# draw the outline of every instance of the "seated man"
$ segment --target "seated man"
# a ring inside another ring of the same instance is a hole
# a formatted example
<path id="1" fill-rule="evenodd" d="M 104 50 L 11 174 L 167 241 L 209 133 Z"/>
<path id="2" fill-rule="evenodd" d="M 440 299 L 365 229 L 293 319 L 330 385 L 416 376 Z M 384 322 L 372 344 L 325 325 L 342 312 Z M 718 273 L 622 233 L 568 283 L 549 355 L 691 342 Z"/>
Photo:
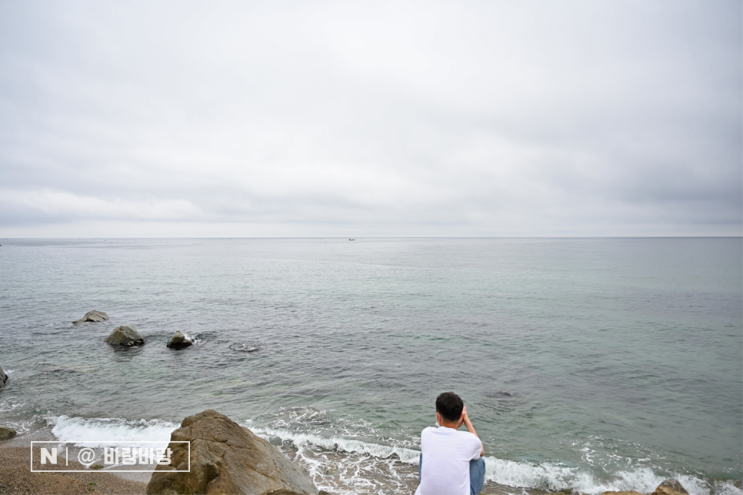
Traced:
<path id="1" fill-rule="evenodd" d="M 460 397 L 450 391 L 439 395 L 436 401 L 436 417 L 438 427 L 427 427 L 421 432 L 420 483 L 414 495 L 478 495 L 483 488 L 485 475 L 484 448 L 470 420 Z M 467 432 L 457 430 L 463 424 L 467 427 Z"/>

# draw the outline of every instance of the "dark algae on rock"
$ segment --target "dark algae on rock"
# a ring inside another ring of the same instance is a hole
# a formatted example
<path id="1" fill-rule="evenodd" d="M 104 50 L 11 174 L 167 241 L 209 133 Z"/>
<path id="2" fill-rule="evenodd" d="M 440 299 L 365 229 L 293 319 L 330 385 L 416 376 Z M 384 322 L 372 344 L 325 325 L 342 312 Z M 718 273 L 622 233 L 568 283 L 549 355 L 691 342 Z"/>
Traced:
<path id="1" fill-rule="evenodd" d="M 4 388 L 6 385 L 9 379 L 7 375 L 6 375 L 3 370 L 1 366 L 0 369 L 0 389 Z"/>
<path id="2" fill-rule="evenodd" d="M 193 345 L 192 341 L 187 338 L 182 332 L 176 331 L 175 333 L 166 344 L 166 347 L 178 350 Z"/>
<path id="3" fill-rule="evenodd" d="M 11 439 L 12 438 L 16 435 L 16 431 L 14 429 L 6 427 L 0 427 L 0 441 L 5 440 Z"/>

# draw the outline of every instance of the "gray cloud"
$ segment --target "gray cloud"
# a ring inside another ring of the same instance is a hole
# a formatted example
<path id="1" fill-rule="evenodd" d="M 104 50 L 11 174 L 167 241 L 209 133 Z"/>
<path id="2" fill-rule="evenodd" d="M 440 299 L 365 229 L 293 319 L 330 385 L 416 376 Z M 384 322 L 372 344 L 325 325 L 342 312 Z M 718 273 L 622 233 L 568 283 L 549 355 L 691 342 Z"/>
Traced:
<path id="1" fill-rule="evenodd" d="M 110 235 L 519 235 L 742 235 L 742 31 L 740 2 L 723 0 L 714 3 L 676 1 L 556 2 L 222 2 L 218 4 L 191 2 L 2 2 L 0 10 L 0 236 Z"/>

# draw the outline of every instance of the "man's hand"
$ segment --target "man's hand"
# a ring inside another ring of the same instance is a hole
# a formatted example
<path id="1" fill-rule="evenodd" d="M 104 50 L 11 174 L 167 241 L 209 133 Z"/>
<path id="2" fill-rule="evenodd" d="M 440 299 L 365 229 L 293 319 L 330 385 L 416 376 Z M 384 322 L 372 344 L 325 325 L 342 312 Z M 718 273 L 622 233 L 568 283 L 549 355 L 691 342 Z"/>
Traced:
<path id="1" fill-rule="evenodd" d="M 460 416 L 459 421 L 457 425 L 457 429 L 463 425 L 468 417 L 467 415 L 466 406 L 463 406 L 463 410 Z"/>

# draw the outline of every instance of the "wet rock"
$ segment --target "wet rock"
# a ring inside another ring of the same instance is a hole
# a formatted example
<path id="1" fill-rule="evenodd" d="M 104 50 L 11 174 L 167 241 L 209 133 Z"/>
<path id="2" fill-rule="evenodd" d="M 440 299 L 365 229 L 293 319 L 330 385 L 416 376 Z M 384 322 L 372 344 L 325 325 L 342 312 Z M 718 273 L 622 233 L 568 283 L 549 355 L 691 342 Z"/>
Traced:
<path id="1" fill-rule="evenodd" d="M 317 495 L 318 491 L 309 477 L 305 474 L 270 443 L 237 424 L 227 417 L 211 409 L 183 419 L 182 426 L 171 434 L 171 442 L 168 447 L 172 452 L 170 465 L 159 465 L 153 474 L 145 492 L 149 495 L 181 493 L 263 495 L 273 494 L 290 495 Z M 190 440 L 190 472 L 174 472 L 178 470 L 187 470 L 189 461 L 188 444 L 172 442 Z"/>
<path id="2" fill-rule="evenodd" d="M 0 441 L 5 440 L 12 438 L 16 435 L 16 431 L 10 428 L 4 427 L 0 427 Z"/>
<path id="3" fill-rule="evenodd" d="M 95 310 L 93 310 L 87 313 L 86 313 L 84 317 L 80 319 L 72 322 L 76 324 L 86 322 L 100 322 L 108 320 L 109 318 L 107 314 L 103 312 Z"/>
<path id="4" fill-rule="evenodd" d="M 144 344 L 144 340 L 134 327 L 129 325 L 124 325 L 115 328 L 105 340 L 105 342 L 114 345 L 119 345 L 128 347 L 142 345 Z"/>
<path id="5" fill-rule="evenodd" d="M 4 372 L 0 366 L 0 389 L 4 388 L 6 385 L 9 379 L 7 375 Z"/>
<path id="6" fill-rule="evenodd" d="M 187 338 L 184 334 L 177 330 L 171 338 L 166 345 L 169 348 L 177 349 L 181 349 L 192 345 L 192 341 Z"/>
<path id="7" fill-rule="evenodd" d="M 670 478 L 665 480 L 657 487 L 655 491 L 652 495 L 688 495 L 688 491 L 683 487 L 679 481 L 674 478 Z"/>
<path id="8" fill-rule="evenodd" d="M 278 447 L 282 446 L 283 442 L 283 441 L 280 437 L 276 436 L 272 436 L 269 438 L 269 442 L 273 445 Z"/>
<path id="9" fill-rule="evenodd" d="M 601 495 L 645 495 L 640 492 L 634 491 L 608 491 L 600 494 Z"/>

